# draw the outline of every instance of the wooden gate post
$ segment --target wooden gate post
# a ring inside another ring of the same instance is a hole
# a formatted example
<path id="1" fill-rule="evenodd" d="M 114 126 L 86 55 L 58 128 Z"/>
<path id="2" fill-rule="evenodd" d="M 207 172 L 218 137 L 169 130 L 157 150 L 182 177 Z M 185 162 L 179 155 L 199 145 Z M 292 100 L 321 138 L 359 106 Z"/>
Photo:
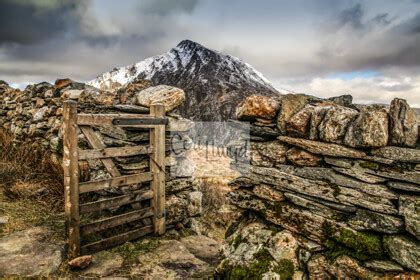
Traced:
<path id="1" fill-rule="evenodd" d="M 64 181 L 65 210 L 66 220 L 66 227 L 68 231 L 68 243 L 69 241 L 68 255 L 70 259 L 79 256 L 80 252 L 80 227 L 79 204 L 79 187 L 78 154 L 77 131 L 77 102 L 69 100 L 64 102 L 63 117 L 63 159 Z"/>
<path id="2" fill-rule="evenodd" d="M 153 174 L 153 180 L 151 183 L 151 188 L 154 194 L 154 198 L 152 201 L 152 206 L 154 210 L 153 222 L 154 224 L 154 230 L 155 234 L 161 235 L 165 233 L 165 169 L 165 125 L 159 125 L 150 130 L 150 144 L 153 148 L 153 153 L 151 156 L 150 165 L 150 169 Z M 164 105 L 151 105 L 150 110 L 150 115 L 156 117 L 165 117 L 165 109 Z"/>

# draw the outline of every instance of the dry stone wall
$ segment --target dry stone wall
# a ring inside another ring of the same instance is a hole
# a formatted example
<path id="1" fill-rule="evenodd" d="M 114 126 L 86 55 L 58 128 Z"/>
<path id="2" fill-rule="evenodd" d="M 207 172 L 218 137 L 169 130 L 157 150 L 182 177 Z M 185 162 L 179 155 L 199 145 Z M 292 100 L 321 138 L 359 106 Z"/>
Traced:
<path id="1" fill-rule="evenodd" d="M 78 101 L 78 111 L 85 113 L 130 113 L 149 114 L 148 105 L 159 103 L 165 105 L 169 122 L 167 128 L 166 167 L 167 225 L 184 224 L 189 224 L 190 218 L 201 214 L 201 193 L 197 189 L 191 175 L 185 167 L 189 165 L 181 141 L 187 141 L 187 133 L 192 127 L 193 123 L 169 112 L 180 105 L 185 98 L 184 92 L 177 88 L 165 86 L 153 87 L 149 81 L 140 81 L 129 84 L 115 93 L 101 91 L 93 87 L 67 79 L 56 80 L 54 85 L 45 82 L 29 86 L 23 91 L 12 88 L 5 82 L 0 81 L 0 128 L 13 135 L 16 145 L 32 145 L 40 147 L 51 152 L 51 157 L 57 164 L 61 164 L 62 152 L 62 105 L 65 100 L 70 99 Z M 140 145 L 149 145 L 149 134 L 147 130 L 141 129 L 124 129 L 116 127 L 99 127 L 94 130 L 107 147 L 114 147 Z M 147 171 L 149 167 L 149 161 L 148 157 L 137 156 L 133 157 L 116 158 L 115 162 L 123 175 Z M 105 179 L 111 177 L 100 162 L 92 160 L 88 162 L 80 162 L 79 167 L 82 181 Z M 132 186 L 95 193 L 98 199 L 131 192 L 143 186 Z M 84 135 L 79 132 L 79 147 L 89 149 L 89 145 Z M 170 134 L 175 132 L 182 136 L 177 143 L 170 144 Z M 176 158 L 170 152 L 171 148 L 178 149 Z M 147 96 L 138 93 L 147 90 Z M 133 208 L 143 206 L 132 204 Z"/>
<path id="2" fill-rule="evenodd" d="M 250 121 L 251 141 L 248 149 L 250 165 L 245 162 L 234 162 L 233 167 L 241 172 L 241 176 L 230 183 L 234 189 L 229 195 L 231 202 L 245 211 L 244 217 L 229 230 L 228 242 L 223 251 L 224 259 L 218 270 L 228 276 L 239 277 L 243 271 L 264 272 L 266 277 L 293 275 L 308 276 L 312 279 L 328 279 L 339 276 L 355 279 L 370 279 L 377 277 L 420 273 L 420 154 L 416 116 L 405 100 L 395 98 L 389 107 L 376 105 L 366 106 L 352 104 L 352 97 L 347 95 L 325 100 L 302 94 L 296 94 L 273 98 L 254 96 L 245 99 L 237 108 L 237 118 L 241 121 Z M 264 255 L 268 262 L 262 263 L 250 257 Z"/>

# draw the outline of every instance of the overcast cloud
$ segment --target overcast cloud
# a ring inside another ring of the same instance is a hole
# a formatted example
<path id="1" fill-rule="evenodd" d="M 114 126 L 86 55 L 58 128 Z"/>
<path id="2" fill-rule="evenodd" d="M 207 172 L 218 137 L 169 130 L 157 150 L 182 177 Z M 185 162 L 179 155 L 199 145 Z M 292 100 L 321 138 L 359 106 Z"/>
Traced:
<path id="1" fill-rule="evenodd" d="M 357 102 L 374 102 L 389 103 L 392 98 L 397 96 L 405 98 L 413 105 L 420 106 L 420 0 L 368 0 L 364 1 L 348 0 L 291 0 L 287 1 L 271 0 L 258 1 L 236 0 L 140 0 L 85 0 L 71 1 L 49 0 L 0 0 L 0 78 L 19 86 L 44 80 L 52 82 L 59 77 L 70 77 L 77 80 L 86 81 L 114 67 L 134 63 L 147 57 L 165 52 L 184 39 L 191 39 L 211 48 L 236 56 L 249 63 L 271 80 L 274 86 L 321 96 L 329 96 L 347 93 L 352 94 Z"/>

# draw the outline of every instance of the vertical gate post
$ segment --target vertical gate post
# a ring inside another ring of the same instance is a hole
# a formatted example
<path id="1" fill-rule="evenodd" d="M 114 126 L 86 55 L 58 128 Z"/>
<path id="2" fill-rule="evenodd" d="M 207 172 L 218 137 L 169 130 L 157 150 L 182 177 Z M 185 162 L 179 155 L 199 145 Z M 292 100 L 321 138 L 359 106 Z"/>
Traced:
<path id="1" fill-rule="evenodd" d="M 153 221 L 155 234 L 161 235 L 165 233 L 165 175 L 164 171 L 165 167 L 165 125 L 159 125 L 150 130 L 150 144 L 153 148 L 153 153 L 150 162 L 150 168 L 153 175 L 153 180 L 151 183 L 151 188 L 154 194 L 152 204 L 154 211 Z M 156 117 L 165 117 L 165 109 L 164 105 L 151 105 L 150 110 L 150 115 Z"/>
<path id="2" fill-rule="evenodd" d="M 77 102 L 68 100 L 64 102 L 63 117 L 63 159 L 64 181 L 65 210 L 66 220 L 66 227 L 68 231 L 68 237 L 69 247 L 68 252 L 69 258 L 76 258 L 80 253 L 80 227 L 79 204 L 79 189 L 78 185 L 79 181 L 78 160 L 77 125 Z"/>

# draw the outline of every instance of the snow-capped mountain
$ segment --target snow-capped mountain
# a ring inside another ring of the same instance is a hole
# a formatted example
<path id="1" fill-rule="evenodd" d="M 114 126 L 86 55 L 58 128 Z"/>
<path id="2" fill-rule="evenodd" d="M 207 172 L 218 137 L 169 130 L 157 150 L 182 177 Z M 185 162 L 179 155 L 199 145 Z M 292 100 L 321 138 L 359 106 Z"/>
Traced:
<path id="1" fill-rule="evenodd" d="M 207 48 L 195 42 L 188 40 L 183 40 L 177 46 L 166 53 L 148 58 L 132 65 L 116 68 L 99 76 L 87 84 L 106 90 L 114 90 L 128 83 L 136 80 L 145 79 L 151 80 L 155 85 L 162 84 L 175 86 L 183 89 L 186 94 L 186 100 L 179 110 L 180 115 L 196 120 L 213 121 L 226 120 L 233 117 L 237 104 L 247 96 L 254 94 L 271 95 L 275 96 L 280 94 L 261 73 L 239 59 Z"/>

